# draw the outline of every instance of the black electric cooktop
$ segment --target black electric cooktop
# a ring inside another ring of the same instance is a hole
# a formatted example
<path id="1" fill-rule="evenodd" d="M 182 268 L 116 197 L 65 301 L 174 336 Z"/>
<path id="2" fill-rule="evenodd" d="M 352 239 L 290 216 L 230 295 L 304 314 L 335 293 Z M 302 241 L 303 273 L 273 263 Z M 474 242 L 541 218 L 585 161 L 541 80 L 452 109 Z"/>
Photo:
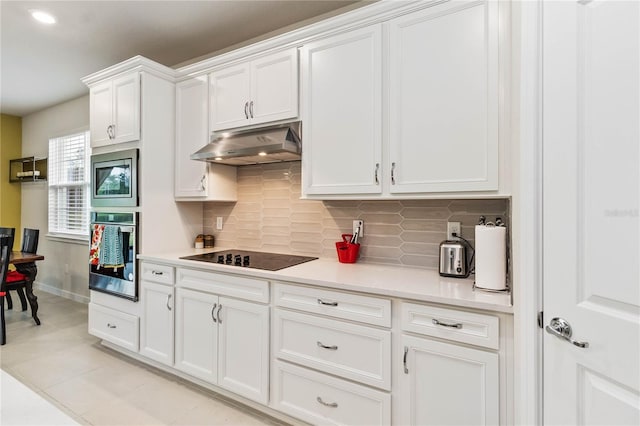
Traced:
<path id="1" fill-rule="evenodd" d="M 200 261 L 250 268 L 275 271 L 317 259 L 317 257 L 313 257 L 283 254 L 259 252 L 239 250 L 228 250 L 181 257 L 181 259 Z"/>

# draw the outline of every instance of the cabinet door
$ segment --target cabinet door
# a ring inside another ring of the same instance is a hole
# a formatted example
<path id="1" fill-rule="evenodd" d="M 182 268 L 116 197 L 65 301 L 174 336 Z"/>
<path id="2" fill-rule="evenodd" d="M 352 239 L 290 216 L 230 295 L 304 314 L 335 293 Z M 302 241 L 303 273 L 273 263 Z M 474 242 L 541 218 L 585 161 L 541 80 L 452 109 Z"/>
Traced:
<path id="1" fill-rule="evenodd" d="M 499 389 L 498 354 L 422 338 L 403 336 L 405 368 L 399 379 L 403 393 L 397 400 L 401 405 L 402 424 L 419 425 L 497 425 L 499 421 Z M 399 353 L 399 360 L 404 355 Z"/>
<path id="2" fill-rule="evenodd" d="M 136 141 L 140 139 L 140 74 L 136 72 L 113 80 L 113 118 L 114 132 L 115 136 L 112 143 L 119 143 L 132 141 Z"/>
<path id="3" fill-rule="evenodd" d="M 209 91 L 210 107 L 210 130 L 214 131 L 228 129 L 237 127 L 249 125 L 250 78 L 250 63 L 245 63 L 239 65 L 230 67 L 215 71 L 209 74 L 210 92 Z"/>
<path id="4" fill-rule="evenodd" d="M 381 125 L 382 73 L 381 52 L 382 40 L 380 24 L 325 39 L 305 45 L 301 50 L 303 117 L 303 194 L 333 194 L 380 193 L 382 176 L 381 163 Z"/>
<path id="5" fill-rule="evenodd" d="M 222 387 L 247 398 L 264 404 L 268 403 L 269 369 L 269 307 L 264 305 L 221 297 L 220 302 L 221 307 L 219 326 L 219 375 L 218 385 Z"/>
<path id="6" fill-rule="evenodd" d="M 297 49 L 293 48 L 284 52 L 280 52 L 251 62 L 251 95 L 249 111 L 253 124 L 263 123 L 297 117 L 298 113 L 298 62 Z"/>
<path id="7" fill-rule="evenodd" d="M 498 190 L 498 111 L 499 101 L 498 40 L 498 2 L 486 1 L 482 2 L 449 2 L 389 21 L 390 47 L 390 157 L 385 168 L 392 173 L 384 179 L 389 179 L 391 193 Z"/>
<path id="8" fill-rule="evenodd" d="M 109 128 L 112 124 L 112 81 L 107 81 L 90 88 L 90 130 L 91 146 L 96 147 L 111 144 L 111 139 L 109 133 Z"/>
<path id="9" fill-rule="evenodd" d="M 190 155 L 204 146 L 208 140 L 208 116 L 207 112 L 208 94 L 208 85 L 206 75 L 181 82 L 176 85 L 176 147 L 175 170 L 175 197 L 207 197 L 207 163 L 190 159 Z"/>
<path id="10" fill-rule="evenodd" d="M 142 291 L 141 299 L 143 306 L 140 352 L 143 355 L 172 367 L 174 359 L 174 318 L 173 314 L 174 304 L 174 286 L 153 283 L 142 281 L 141 287 Z"/>
<path id="11" fill-rule="evenodd" d="M 181 288 L 176 288 L 176 332 L 175 368 L 213 384 L 217 383 L 217 372 L 218 330 L 216 315 L 218 300 L 217 296 Z"/>

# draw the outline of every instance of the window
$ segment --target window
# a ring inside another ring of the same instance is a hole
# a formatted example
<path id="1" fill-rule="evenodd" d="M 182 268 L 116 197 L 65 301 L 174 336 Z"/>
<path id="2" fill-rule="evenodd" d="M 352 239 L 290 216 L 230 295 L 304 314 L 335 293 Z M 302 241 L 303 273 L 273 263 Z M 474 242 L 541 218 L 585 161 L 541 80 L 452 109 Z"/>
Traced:
<path id="1" fill-rule="evenodd" d="M 83 132 L 55 138 L 49 140 L 48 180 L 49 188 L 48 219 L 48 233 L 53 236 L 80 239 L 88 239 L 89 235 L 89 175 L 90 164 L 89 131 Z"/>

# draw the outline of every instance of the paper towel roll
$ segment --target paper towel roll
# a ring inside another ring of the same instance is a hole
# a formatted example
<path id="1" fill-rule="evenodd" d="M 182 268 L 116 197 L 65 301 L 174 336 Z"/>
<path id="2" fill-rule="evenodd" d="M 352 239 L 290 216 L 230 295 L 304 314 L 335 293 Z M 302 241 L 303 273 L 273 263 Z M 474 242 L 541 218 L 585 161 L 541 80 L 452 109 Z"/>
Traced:
<path id="1" fill-rule="evenodd" d="M 477 287 L 493 290 L 502 290 L 506 289 L 506 228 L 493 226 L 477 225 L 475 229 L 475 282 Z"/>

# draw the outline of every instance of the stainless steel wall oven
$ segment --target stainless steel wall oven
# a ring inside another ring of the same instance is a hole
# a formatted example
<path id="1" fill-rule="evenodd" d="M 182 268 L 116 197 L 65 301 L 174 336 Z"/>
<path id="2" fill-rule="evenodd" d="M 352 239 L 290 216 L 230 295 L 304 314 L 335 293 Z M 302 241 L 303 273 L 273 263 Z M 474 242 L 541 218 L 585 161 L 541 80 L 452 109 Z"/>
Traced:
<path id="1" fill-rule="evenodd" d="M 136 301 L 138 300 L 137 262 L 136 258 L 137 252 L 137 240 L 138 212 L 123 212 L 119 213 L 107 212 L 92 212 L 90 228 L 91 240 L 89 258 L 89 289 L 106 293 Z"/>

